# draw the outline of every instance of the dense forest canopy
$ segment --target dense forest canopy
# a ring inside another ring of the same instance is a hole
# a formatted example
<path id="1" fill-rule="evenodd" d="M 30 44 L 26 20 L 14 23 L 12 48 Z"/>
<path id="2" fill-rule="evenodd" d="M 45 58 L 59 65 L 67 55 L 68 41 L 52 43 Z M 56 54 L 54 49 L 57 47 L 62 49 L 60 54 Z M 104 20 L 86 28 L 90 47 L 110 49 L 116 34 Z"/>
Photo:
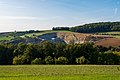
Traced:
<path id="1" fill-rule="evenodd" d="M 120 22 L 98 22 L 100 23 L 95 23 L 87 24 L 79 26 L 73 27 L 72 26 L 71 31 L 83 33 L 90 33 L 103 32 L 116 31 L 120 31 Z"/>
<path id="2" fill-rule="evenodd" d="M 16 44 L 0 44 L 0 65 L 10 65 L 14 64 L 18 65 L 23 64 L 108 64 L 106 65 L 120 64 L 120 47 L 108 47 L 108 48 L 100 46 L 94 46 L 94 44 L 93 43 L 75 44 L 70 44 L 52 43 L 48 41 L 46 41 L 39 44 L 27 44 L 19 43 L 18 45 Z"/>

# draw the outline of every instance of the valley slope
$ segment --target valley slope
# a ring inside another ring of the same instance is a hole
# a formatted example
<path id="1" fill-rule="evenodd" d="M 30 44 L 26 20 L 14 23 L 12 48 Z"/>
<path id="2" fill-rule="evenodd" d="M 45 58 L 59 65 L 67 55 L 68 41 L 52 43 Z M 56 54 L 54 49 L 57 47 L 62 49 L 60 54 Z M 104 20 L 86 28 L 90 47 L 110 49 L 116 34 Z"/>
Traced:
<path id="1" fill-rule="evenodd" d="M 0 35 L 2 36 L 1 38 L 6 36 L 7 37 L 6 40 L 1 40 L 1 42 L 16 44 L 20 43 L 21 42 L 26 44 L 30 43 L 35 44 L 37 44 L 44 41 L 56 42 L 56 43 L 60 42 L 58 43 L 68 43 L 66 44 L 73 43 L 78 43 L 83 44 L 81 43 L 91 42 L 95 43 L 95 45 L 111 46 L 120 46 L 120 39 L 112 37 L 113 36 L 107 35 L 101 35 L 91 34 L 79 33 L 67 31 L 47 31 L 43 32 L 39 32 L 35 33 L 36 32 L 25 34 L 25 33 L 20 35 L 20 33 L 19 32 L 13 33 L 15 34 L 11 33 L 12 34 L 14 35 L 10 35 L 10 33 L 9 34 L 7 33 Z M 10 39 L 7 38 L 11 37 L 10 38 Z M 12 38 L 14 39 L 11 39 Z"/>

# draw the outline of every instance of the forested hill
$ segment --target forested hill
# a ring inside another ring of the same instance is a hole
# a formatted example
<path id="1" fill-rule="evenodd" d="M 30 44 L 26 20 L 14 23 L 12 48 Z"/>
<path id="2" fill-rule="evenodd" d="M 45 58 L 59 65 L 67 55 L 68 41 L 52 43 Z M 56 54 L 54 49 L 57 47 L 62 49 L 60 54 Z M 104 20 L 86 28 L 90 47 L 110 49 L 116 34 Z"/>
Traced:
<path id="1" fill-rule="evenodd" d="M 100 23 L 95 23 L 87 24 L 79 26 L 73 27 L 72 26 L 71 31 L 83 33 L 89 33 L 102 32 L 115 31 L 120 31 L 120 22 L 98 22 Z"/>

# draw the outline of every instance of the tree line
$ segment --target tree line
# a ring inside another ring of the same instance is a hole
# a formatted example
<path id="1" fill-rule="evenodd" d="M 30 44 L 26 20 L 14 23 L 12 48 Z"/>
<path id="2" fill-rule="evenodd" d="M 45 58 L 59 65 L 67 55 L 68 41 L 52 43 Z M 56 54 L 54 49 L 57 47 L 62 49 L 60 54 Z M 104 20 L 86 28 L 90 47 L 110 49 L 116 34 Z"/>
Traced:
<path id="1" fill-rule="evenodd" d="M 58 43 L 54 43 L 47 41 L 36 44 L 26 44 L 20 43 L 16 45 L 17 44 L 0 44 L 0 65 L 18 65 L 35 64 L 92 64 L 109 65 L 119 65 L 120 63 L 120 47 L 110 47 L 96 46 L 95 47 L 93 43 L 76 44 L 70 43 L 72 44 Z"/>
<path id="2" fill-rule="evenodd" d="M 52 30 L 69 30 L 71 28 L 67 27 L 53 27 Z"/>
<path id="3" fill-rule="evenodd" d="M 95 23 L 87 24 L 79 26 L 73 27 L 72 26 L 71 31 L 75 32 L 86 33 L 90 33 L 103 32 L 116 31 L 120 31 L 120 22 L 98 22 L 100 23 Z"/>

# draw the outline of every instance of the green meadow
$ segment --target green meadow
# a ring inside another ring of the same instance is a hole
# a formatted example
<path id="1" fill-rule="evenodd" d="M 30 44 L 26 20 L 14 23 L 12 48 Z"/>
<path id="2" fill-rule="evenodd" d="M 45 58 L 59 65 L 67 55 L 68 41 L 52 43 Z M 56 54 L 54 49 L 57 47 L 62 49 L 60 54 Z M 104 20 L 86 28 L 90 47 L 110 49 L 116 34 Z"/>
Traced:
<path id="1" fill-rule="evenodd" d="M 120 66 L 118 65 L 10 65 L 6 66 L 0 66 L 0 80 L 120 80 Z"/>
<path id="2" fill-rule="evenodd" d="M 9 40 L 13 39 L 13 36 L 0 36 L 0 41 L 5 40 Z"/>

